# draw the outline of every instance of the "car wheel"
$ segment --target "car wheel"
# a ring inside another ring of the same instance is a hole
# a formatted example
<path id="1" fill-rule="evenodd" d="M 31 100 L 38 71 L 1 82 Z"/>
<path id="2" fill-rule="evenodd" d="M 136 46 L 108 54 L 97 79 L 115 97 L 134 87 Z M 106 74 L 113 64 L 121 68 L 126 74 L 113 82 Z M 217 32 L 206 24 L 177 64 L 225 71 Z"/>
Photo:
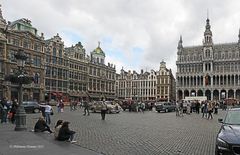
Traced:
<path id="1" fill-rule="evenodd" d="M 39 113 L 41 111 L 38 109 L 34 109 L 33 113 L 34 112 L 35 113 Z"/>
<path id="2" fill-rule="evenodd" d="M 168 112 L 170 110 L 166 109 L 165 112 Z"/>
<path id="3" fill-rule="evenodd" d="M 158 113 L 160 113 L 160 110 L 158 110 Z"/>

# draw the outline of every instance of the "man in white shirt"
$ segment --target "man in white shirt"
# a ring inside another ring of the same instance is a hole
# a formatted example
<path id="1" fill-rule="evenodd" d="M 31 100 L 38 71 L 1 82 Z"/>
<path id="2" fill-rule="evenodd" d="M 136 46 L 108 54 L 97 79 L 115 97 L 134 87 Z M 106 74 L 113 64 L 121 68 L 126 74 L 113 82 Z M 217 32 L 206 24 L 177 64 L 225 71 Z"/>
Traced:
<path id="1" fill-rule="evenodd" d="M 50 125 L 51 121 L 50 116 L 52 111 L 52 107 L 50 106 L 48 102 L 47 101 L 46 105 L 38 105 L 45 108 L 45 119 L 47 124 Z"/>

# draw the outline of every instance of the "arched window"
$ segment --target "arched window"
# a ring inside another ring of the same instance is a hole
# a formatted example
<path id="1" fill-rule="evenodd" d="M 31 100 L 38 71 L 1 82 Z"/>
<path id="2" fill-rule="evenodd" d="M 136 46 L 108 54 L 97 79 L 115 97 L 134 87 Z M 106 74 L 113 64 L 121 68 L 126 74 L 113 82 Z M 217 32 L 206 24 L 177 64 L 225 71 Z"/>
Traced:
<path id="1" fill-rule="evenodd" d="M 35 84 L 39 84 L 40 80 L 40 76 L 39 73 L 35 73 L 34 78 L 34 82 Z"/>
<path id="2" fill-rule="evenodd" d="M 56 56 L 56 48 L 54 46 L 53 51 L 53 56 Z"/>

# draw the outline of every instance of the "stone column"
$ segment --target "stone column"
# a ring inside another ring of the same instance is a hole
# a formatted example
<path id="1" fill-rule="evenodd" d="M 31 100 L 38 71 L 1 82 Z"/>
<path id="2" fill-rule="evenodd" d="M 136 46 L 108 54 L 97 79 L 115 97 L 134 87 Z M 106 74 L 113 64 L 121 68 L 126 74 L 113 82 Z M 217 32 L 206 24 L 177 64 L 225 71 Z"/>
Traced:
<path id="1" fill-rule="evenodd" d="M 211 100 L 213 100 L 213 91 L 211 91 Z"/>
<path id="2" fill-rule="evenodd" d="M 218 96 L 220 102 L 221 99 L 221 90 L 217 90 L 219 91 L 219 95 Z"/>
<path id="3" fill-rule="evenodd" d="M 234 100 L 236 97 L 236 89 L 233 89 L 234 93 Z"/>

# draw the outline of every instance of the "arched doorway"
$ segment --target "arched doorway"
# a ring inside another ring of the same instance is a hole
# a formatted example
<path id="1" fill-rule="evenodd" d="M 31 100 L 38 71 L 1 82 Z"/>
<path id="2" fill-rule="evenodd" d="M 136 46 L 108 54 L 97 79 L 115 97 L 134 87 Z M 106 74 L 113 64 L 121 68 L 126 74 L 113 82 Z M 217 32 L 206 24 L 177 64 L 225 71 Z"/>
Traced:
<path id="1" fill-rule="evenodd" d="M 228 98 L 234 98 L 234 92 L 231 88 L 228 92 Z"/>
<path id="2" fill-rule="evenodd" d="M 240 89 L 239 89 L 237 90 L 236 91 L 236 99 L 240 100 Z"/>
<path id="3" fill-rule="evenodd" d="M 191 90 L 190 96 L 197 96 L 197 95 L 195 90 Z"/>
<path id="4" fill-rule="evenodd" d="M 220 97 L 221 100 L 224 100 L 226 97 L 226 90 L 221 90 Z"/>
<path id="5" fill-rule="evenodd" d="M 182 100 L 183 98 L 183 94 L 182 90 L 178 90 L 178 100 Z"/>
<path id="6" fill-rule="evenodd" d="M 202 90 L 198 90 L 197 95 L 198 96 L 203 96 L 203 91 Z"/>
<path id="7" fill-rule="evenodd" d="M 210 90 L 206 90 L 205 94 L 207 98 L 207 100 L 211 100 L 211 91 Z"/>
<path id="8" fill-rule="evenodd" d="M 189 92 L 190 91 L 186 90 L 184 92 L 184 97 L 188 97 L 189 96 Z"/>
<path id="9" fill-rule="evenodd" d="M 213 93 L 213 100 L 219 100 L 219 91 L 218 90 L 214 90 Z"/>

